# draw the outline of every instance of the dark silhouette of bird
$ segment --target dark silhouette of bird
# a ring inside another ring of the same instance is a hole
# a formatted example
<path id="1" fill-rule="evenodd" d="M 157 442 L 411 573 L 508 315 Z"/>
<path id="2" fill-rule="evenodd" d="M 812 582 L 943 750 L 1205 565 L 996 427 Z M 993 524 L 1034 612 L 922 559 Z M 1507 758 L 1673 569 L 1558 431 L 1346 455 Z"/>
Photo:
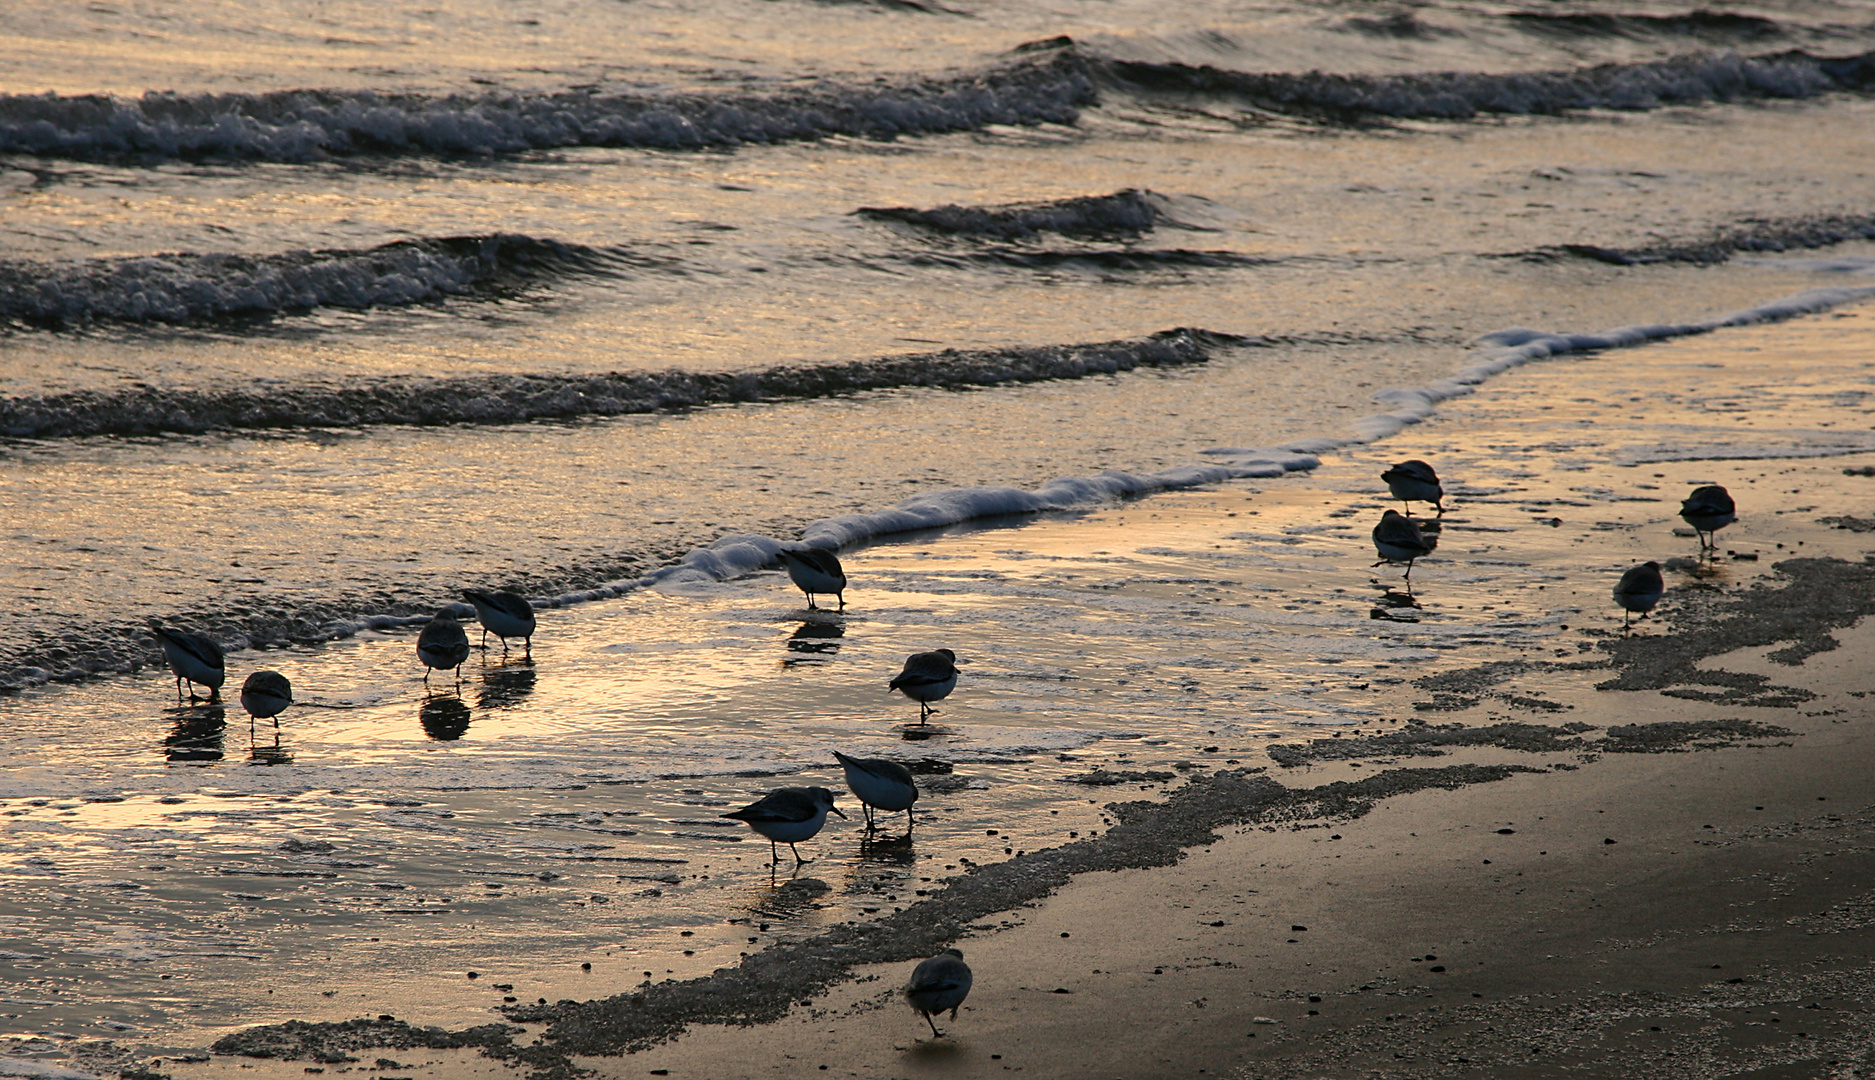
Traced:
<path id="1" fill-rule="evenodd" d="M 933 651 L 914 654 L 907 659 L 901 672 L 889 684 L 889 689 L 899 691 L 920 704 L 921 712 L 920 724 L 926 723 L 933 710 L 929 703 L 945 697 L 954 689 L 958 675 L 954 652 L 946 647 Z"/>
<path id="2" fill-rule="evenodd" d="M 908 836 L 914 823 L 911 808 L 920 794 L 911 772 L 903 764 L 884 758 L 853 758 L 835 750 L 834 755 L 844 771 L 847 786 L 861 803 L 868 828 L 875 828 L 873 809 L 908 812 Z"/>
<path id="3" fill-rule="evenodd" d="M 486 650 L 486 638 L 491 631 L 501 639 L 506 653 L 508 638 L 523 637 L 526 654 L 531 656 L 531 639 L 536 627 L 536 615 L 531 603 L 519 594 L 504 591 L 492 592 L 464 589 L 461 594 L 473 607 L 483 630 L 482 648 Z"/>
<path id="4" fill-rule="evenodd" d="M 1410 573 L 1415 560 L 1430 553 L 1436 546 L 1411 519 L 1394 510 L 1388 509 L 1373 530 L 1372 537 L 1379 559 L 1376 565 L 1405 563 L 1407 567 L 1405 578 L 1410 581 Z"/>
<path id="5" fill-rule="evenodd" d="M 1432 503 L 1441 516 L 1443 512 L 1443 489 L 1436 472 L 1431 465 L 1421 460 L 1414 459 L 1396 464 L 1381 474 L 1381 479 L 1387 483 L 1390 494 L 1404 503 L 1409 511 L 1412 500 Z"/>
<path id="6" fill-rule="evenodd" d="M 1680 517 L 1695 529 L 1703 549 L 1716 547 L 1716 531 L 1736 520 L 1736 504 L 1725 487 L 1718 485 L 1706 485 L 1697 488 L 1683 501 Z"/>
<path id="7" fill-rule="evenodd" d="M 252 672 L 245 680 L 240 693 L 240 704 L 250 715 L 252 721 L 265 718 L 273 718 L 274 726 L 278 727 L 277 715 L 293 704 L 292 690 L 289 680 L 279 672 L 268 670 Z"/>
<path id="8" fill-rule="evenodd" d="M 834 594 L 839 603 L 839 610 L 844 610 L 843 592 L 848 583 L 840 561 L 833 553 L 821 549 L 811 548 L 781 549 L 778 553 L 793 583 L 806 594 L 809 609 L 817 609 L 813 599 L 815 594 Z"/>
<path id="9" fill-rule="evenodd" d="M 833 805 L 833 794 L 828 788 L 816 787 L 781 787 L 749 805 L 721 816 L 746 822 L 759 834 L 771 840 L 771 864 L 778 861 L 778 842 L 788 842 L 798 866 L 807 861 L 800 856 L 794 844 L 814 836 L 822 829 L 829 811 L 845 819 L 845 814 Z"/>
<path id="10" fill-rule="evenodd" d="M 903 993 L 910 1006 L 927 1020 L 935 1037 L 942 1037 L 932 1018 L 934 1014 L 949 1011 L 953 1022 L 972 985 L 973 977 L 960 949 L 950 948 L 920 962 L 914 969 Z"/>
<path id="11" fill-rule="evenodd" d="M 425 668 L 424 680 L 427 687 L 431 670 L 456 670 L 460 682 L 460 667 L 470 655 L 470 646 L 465 632 L 450 610 L 445 609 L 438 612 L 422 629 L 416 645 L 416 651 Z"/>
<path id="12" fill-rule="evenodd" d="M 1665 589 L 1660 564 L 1654 561 L 1649 561 L 1626 570 L 1613 590 L 1613 600 L 1624 609 L 1624 628 L 1628 625 L 1631 613 L 1639 613 L 1643 619 L 1655 607 L 1662 597 Z"/>
<path id="13" fill-rule="evenodd" d="M 219 643 L 202 635 L 170 630 L 153 619 L 149 625 L 163 651 L 167 665 L 176 676 L 178 701 L 182 696 L 182 685 L 185 680 L 190 683 L 189 700 L 195 700 L 194 686 L 198 684 L 209 688 L 208 701 L 219 701 L 219 688 L 225 681 L 225 654 Z"/>

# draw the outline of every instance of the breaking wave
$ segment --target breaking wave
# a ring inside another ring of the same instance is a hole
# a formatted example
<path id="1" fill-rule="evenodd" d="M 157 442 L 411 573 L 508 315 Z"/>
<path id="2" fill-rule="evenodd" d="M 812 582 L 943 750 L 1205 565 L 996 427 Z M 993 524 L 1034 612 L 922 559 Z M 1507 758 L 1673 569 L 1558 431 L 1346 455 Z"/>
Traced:
<path id="1" fill-rule="evenodd" d="M 387 424 L 428 426 L 467 423 L 506 423 L 639 413 L 722 404 L 813 398 L 899 387 L 973 387 L 1092 376 L 1149 367 L 1171 367 L 1205 362 L 1221 346 L 1246 343 L 1246 339 L 1202 330 L 1175 329 L 1140 338 L 1089 344 L 978 350 L 947 350 L 825 365 L 786 365 L 739 373 L 673 371 L 582 375 L 542 374 L 382 379 L 338 385 L 269 385 L 228 389 L 163 389 L 148 387 L 112 392 L 86 391 L 0 400 L 0 435 L 17 438 L 48 438 L 306 427 L 345 428 Z"/>
<path id="2" fill-rule="evenodd" d="M 1875 215 L 1835 215 L 1818 218 L 1745 222 L 1736 227 L 1719 230 L 1705 238 L 1681 241 L 1667 241 L 1632 247 L 1610 247 L 1579 243 L 1562 245 L 1534 253 L 1536 257 L 1571 256 L 1624 266 L 1666 263 L 1713 265 L 1726 261 L 1736 254 L 1816 249 L 1853 240 L 1875 240 Z"/>
<path id="3" fill-rule="evenodd" d="M 865 85 L 820 84 L 761 92 L 615 93 L 580 91 L 433 96 L 362 91 L 301 90 L 254 94 L 147 93 L 135 100 L 105 95 L 0 95 L 0 152 L 85 160 L 207 159 L 303 162 L 355 155 L 477 156 L 574 146 L 632 146 L 683 149 L 730 147 L 841 135 L 874 138 L 975 129 L 994 124 L 1071 123 L 1095 98 L 1092 84 L 1079 58 L 1052 56 L 949 77 L 911 78 Z"/>
<path id="4" fill-rule="evenodd" d="M 1555 37 L 1586 38 L 1606 37 L 1637 38 L 1664 36 L 1688 36 L 1703 40 L 1763 40 L 1785 36 L 1785 28 L 1774 20 L 1756 15 L 1700 9 L 1689 12 L 1664 14 L 1520 11 L 1507 13 L 1504 18 L 1527 32 Z"/>
<path id="5" fill-rule="evenodd" d="M 357 309 L 408 304 L 513 288 L 562 274 L 612 272 L 631 262 L 651 262 L 625 253 L 512 234 L 403 240 L 364 250 L 306 250 L 264 255 L 178 253 L 65 262 L 0 261 L 0 321 L 59 327 L 101 321 L 188 323 L 334 307 Z"/>
<path id="6" fill-rule="evenodd" d="M 1105 81 L 1118 88 L 1160 95 L 1233 97 L 1267 112 L 1354 123 L 1384 118 L 1467 119 L 1483 114 L 1541 115 L 1588 109 L 1646 110 L 1671 105 L 1763 99 L 1801 99 L 1832 91 L 1863 88 L 1875 79 L 1875 53 L 1835 59 L 1793 51 L 1757 57 L 1726 53 L 1680 57 L 1643 63 L 1615 63 L 1564 71 L 1495 74 L 1459 72 L 1392 75 L 1304 74 L 1256 74 L 1179 63 L 1109 60 L 1100 65 Z"/>

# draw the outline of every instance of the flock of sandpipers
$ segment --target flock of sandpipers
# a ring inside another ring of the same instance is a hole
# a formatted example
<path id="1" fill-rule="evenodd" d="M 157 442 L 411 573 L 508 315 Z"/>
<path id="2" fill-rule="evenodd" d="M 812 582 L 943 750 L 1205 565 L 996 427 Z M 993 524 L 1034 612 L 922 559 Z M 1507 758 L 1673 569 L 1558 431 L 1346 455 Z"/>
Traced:
<path id="1" fill-rule="evenodd" d="M 830 812 L 844 818 L 828 788 L 781 787 L 749 805 L 722 815 L 745 823 L 771 843 L 771 866 L 779 863 L 778 844 L 787 842 L 798 866 L 805 862 L 795 845 L 818 834 Z M 860 758 L 834 752 L 848 786 L 862 806 L 869 836 L 878 826 L 874 811 L 907 812 L 907 839 L 913 827 L 912 809 L 920 793 L 910 770 L 888 758 Z M 933 1015 L 949 1010 L 953 1019 L 971 987 L 972 975 L 959 950 L 949 949 L 918 964 L 903 995 L 939 1036 Z M 176 679 L 179 698 L 185 683 L 207 687 L 214 701 L 226 677 L 224 649 L 210 637 L 171 630 L 153 621 L 150 626 Z M 933 703 L 950 695 L 958 679 L 956 656 L 949 648 L 913 654 L 887 686 L 920 704 L 920 726 L 928 723 Z M 537 615 L 528 599 L 512 592 L 463 590 L 482 628 L 482 650 L 493 633 L 507 651 L 509 639 L 520 639 L 530 656 Z M 1435 550 L 1437 525 L 1388 508 L 1371 534 L 1381 565 L 1405 564 L 1408 583 L 1414 562 Z M 451 608 L 440 610 L 421 630 L 415 645 L 427 688 L 432 671 L 455 671 L 460 688 L 460 670 L 473 651 L 467 633 Z M 805 593 L 811 610 L 816 595 L 834 595 L 842 611 L 847 580 L 839 559 L 829 551 L 806 547 L 778 552 L 793 583 Z M 1697 487 L 1683 503 L 1679 514 L 1696 532 L 1703 552 L 1714 546 L 1713 533 L 1736 520 L 1736 504 L 1723 486 Z M 1391 494 L 1410 510 L 1412 502 L 1430 503 L 1442 517 L 1444 491 L 1435 469 L 1424 461 L 1411 460 L 1392 466 L 1381 475 Z M 278 728 L 278 715 L 293 703 L 291 684 L 279 671 L 261 670 L 246 677 L 239 700 L 253 721 L 270 718 Z M 1624 613 L 1624 628 L 1634 612 L 1645 618 L 1666 591 L 1658 562 L 1650 561 L 1626 570 L 1612 594 Z"/>
<path id="2" fill-rule="evenodd" d="M 1379 559 L 1375 566 L 1406 564 L 1405 578 L 1409 581 L 1413 563 L 1436 548 L 1436 527 L 1430 522 L 1420 522 L 1389 508 L 1371 534 Z M 1679 515 L 1695 532 L 1703 555 L 1716 549 L 1716 531 L 1736 521 L 1736 504 L 1725 487 L 1718 485 L 1697 486 L 1682 503 Z M 1631 616 L 1637 612 L 1644 619 L 1662 598 L 1666 589 L 1659 562 L 1651 560 L 1625 570 L 1613 590 L 1613 599 L 1624 611 L 1624 628 L 1630 625 Z M 1411 460 L 1394 465 L 1381 475 L 1393 497 L 1410 507 L 1414 501 L 1431 503 L 1442 517 L 1444 491 L 1434 468 L 1424 461 Z"/>

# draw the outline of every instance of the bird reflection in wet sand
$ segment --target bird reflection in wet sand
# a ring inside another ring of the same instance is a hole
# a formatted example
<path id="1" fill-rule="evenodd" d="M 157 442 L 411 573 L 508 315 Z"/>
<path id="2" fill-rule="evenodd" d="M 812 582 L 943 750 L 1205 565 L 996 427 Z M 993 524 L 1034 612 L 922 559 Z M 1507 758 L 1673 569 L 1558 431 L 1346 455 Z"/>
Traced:
<path id="1" fill-rule="evenodd" d="M 419 719 L 423 730 L 432 739 L 438 741 L 453 741 L 461 739 L 469 729 L 471 721 L 470 708 L 457 697 L 441 696 L 426 701 L 419 707 Z"/>
<path id="2" fill-rule="evenodd" d="M 826 657 L 839 651 L 844 635 L 844 626 L 837 622 L 814 619 L 802 623 L 787 639 L 786 647 L 792 655 L 783 659 L 783 666 L 822 662 Z"/>
<path id="3" fill-rule="evenodd" d="M 486 711 L 516 707 L 533 692 L 538 678 L 531 658 L 484 669 L 478 705 Z"/>
<path id="4" fill-rule="evenodd" d="M 1436 546 L 1436 536 L 1429 535 L 1411 520 L 1397 511 L 1388 509 L 1373 530 L 1372 538 L 1379 560 L 1374 566 L 1405 563 L 1406 567 L 1405 580 L 1409 581 L 1414 561 L 1432 552 Z"/>
<path id="5" fill-rule="evenodd" d="M 1725 487 L 1718 485 L 1705 485 L 1696 488 L 1683 502 L 1680 515 L 1695 531 L 1700 541 L 1702 552 L 1716 550 L 1716 531 L 1736 521 L 1736 504 Z"/>
<path id="6" fill-rule="evenodd" d="M 166 759 L 173 762 L 196 762 L 219 761 L 224 757 L 223 740 L 225 733 L 225 709 L 217 705 L 178 710 L 173 728 L 164 741 Z"/>
<path id="7" fill-rule="evenodd" d="M 471 651 L 466 633 L 450 609 L 442 609 L 422 629 L 416 644 L 416 651 L 420 660 L 425 665 L 424 681 L 427 689 L 431 670 L 455 670 L 457 677 L 457 688 L 459 693 L 461 680 L 460 667 L 467 659 Z"/>
<path id="8" fill-rule="evenodd" d="M 1659 562 L 1650 561 L 1631 568 L 1624 572 L 1613 591 L 1613 600 L 1624 609 L 1624 630 L 1630 626 L 1630 615 L 1638 612 L 1643 620 L 1664 595 L 1664 583 Z"/>
<path id="9" fill-rule="evenodd" d="M 1370 611 L 1370 618 L 1389 621 L 1416 623 L 1420 621 L 1418 617 L 1407 613 L 1421 608 L 1419 601 L 1410 591 L 1410 582 L 1408 592 L 1401 592 L 1384 587 L 1382 596 L 1374 602 L 1374 606 Z"/>

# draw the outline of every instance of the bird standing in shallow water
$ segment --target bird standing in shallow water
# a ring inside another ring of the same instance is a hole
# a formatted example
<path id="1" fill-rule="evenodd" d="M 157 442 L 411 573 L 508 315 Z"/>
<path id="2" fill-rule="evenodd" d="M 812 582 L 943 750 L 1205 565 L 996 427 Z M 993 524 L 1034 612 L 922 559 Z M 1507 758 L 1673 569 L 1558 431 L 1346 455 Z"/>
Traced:
<path id="1" fill-rule="evenodd" d="M 971 988 L 973 976 L 959 949 L 951 948 L 920 962 L 915 968 L 903 993 L 910 1006 L 927 1020 L 935 1037 L 942 1037 L 931 1016 L 949 1010 L 953 1021 Z"/>
<path id="2" fill-rule="evenodd" d="M 839 610 L 844 610 L 843 592 L 848 582 L 840 562 L 833 553 L 812 547 L 796 549 L 781 549 L 778 553 L 793 583 L 806 594 L 809 610 L 818 610 L 813 599 L 815 594 L 834 594 L 839 603 Z"/>
<path id="3" fill-rule="evenodd" d="M 834 756 L 843 768 L 848 787 L 861 802 L 868 830 L 875 827 L 873 809 L 908 812 L 908 837 L 913 825 L 912 807 L 919 797 L 919 792 L 911 772 L 903 765 L 885 758 L 858 759 L 835 751 Z"/>
<path id="4" fill-rule="evenodd" d="M 933 711 L 930 702 L 942 699 L 950 693 L 955 686 L 958 674 L 953 650 L 942 648 L 934 651 L 914 654 L 907 659 L 900 674 L 889 682 L 889 690 L 897 690 L 919 703 L 921 708 L 921 724 L 925 724 Z"/>
<path id="5" fill-rule="evenodd" d="M 531 656 L 531 636 L 535 632 L 536 615 L 530 602 L 518 594 L 504 591 L 492 592 L 464 589 L 461 594 L 473 607 L 483 630 L 482 648 L 486 650 L 486 636 L 493 631 L 502 641 L 506 653 L 508 637 L 522 637 L 527 655 Z"/>
<path id="6" fill-rule="evenodd" d="M 250 713 L 251 722 L 263 718 L 271 718 L 278 729 L 277 715 L 293 704 L 290 681 L 278 671 L 262 670 L 251 673 L 245 681 L 240 693 L 240 702 L 243 708 Z"/>
<path id="7" fill-rule="evenodd" d="M 1405 578 L 1410 581 L 1410 574 L 1414 560 L 1429 554 L 1435 547 L 1412 520 L 1397 511 L 1388 509 L 1373 530 L 1372 537 L 1380 561 L 1374 565 L 1405 563 L 1407 567 Z"/>
<path id="8" fill-rule="evenodd" d="M 1719 485 L 1707 485 L 1696 488 L 1683 502 L 1680 515 L 1696 532 L 1700 539 L 1702 550 L 1716 547 L 1716 531 L 1736 520 L 1736 506 L 1727 489 Z"/>
<path id="9" fill-rule="evenodd" d="M 209 687 L 208 701 L 219 701 L 219 688 L 225 681 L 225 658 L 222 646 L 205 636 L 169 630 L 152 619 L 149 625 L 163 651 L 167 665 L 176 676 L 178 700 L 182 698 L 182 684 L 185 679 L 191 684 L 190 699 L 195 701 L 194 684 L 200 684 Z"/>
<path id="10" fill-rule="evenodd" d="M 1655 607 L 1664 594 L 1664 583 L 1659 562 L 1651 561 L 1630 568 L 1624 572 L 1613 591 L 1613 600 L 1624 609 L 1624 628 L 1629 625 L 1629 614 L 1639 612 L 1642 618 Z"/>
<path id="11" fill-rule="evenodd" d="M 788 842 L 798 866 L 807 861 L 799 855 L 795 843 L 811 838 L 821 830 L 829 811 L 845 819 L 845 814 L 833 805 L 833 795 L 829 789 L 817 787 L 786 787 L 775 790 L 754 803 L 720 816 L 746 822 L 759 834 L 771 840 L 771 864 L 778 861 L 778 842 Z"/>
<path id="12" fill-rule="evenodd" d="M 1443 514 L 1442 500 L 1443 494 L 1442 486 L 1435 470 L 1426 462 L 1415 459 L 1394 465 L 1381 474 L 1381 479 L 1388 484 L 1390 495 L 1406 504 L 1409 511 L 1412 500 L 1432 503 L 1439 514 Z"/>
<path id="13" fill-rule="evenodd" d="M 416 651 L 425 668 L 424 682 L 428 685 L 430 670 L 456 670 L 460 685 L 460 667 L 469 656 L 470 646 L 465 632 L 451 611 L 445 609 L 438 612 L 421 631 L 416 646 Z"/>

